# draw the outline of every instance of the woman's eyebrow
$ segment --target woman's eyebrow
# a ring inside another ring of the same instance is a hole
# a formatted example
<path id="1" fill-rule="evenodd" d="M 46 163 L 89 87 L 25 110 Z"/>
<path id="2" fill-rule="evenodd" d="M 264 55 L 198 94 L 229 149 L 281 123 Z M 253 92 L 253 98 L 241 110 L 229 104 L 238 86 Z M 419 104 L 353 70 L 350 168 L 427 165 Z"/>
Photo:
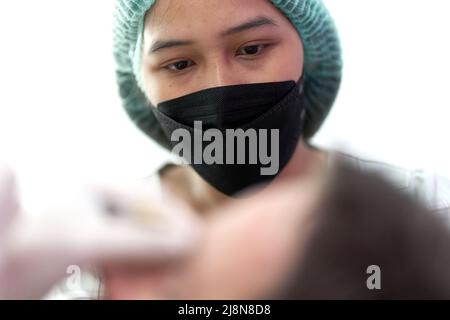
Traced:
<path id="1" fill-rule="evenodd" d="M 179 46 L 183 46 L 192 45 L 194 42 L 190 40 L 171 40 L 167 41 L 157 40 L 151 47 L 148 54 L 153 53 L 154 53 L 160 50 Z"/>
<path id="2" fill-rule="evenodd" d="M 278 26 L 272 19 L 262 16 L 257 17 L 251 20 L 230 28 L 219 34 L 223 37 L 246 31 L 252 29 L 268 25 L 273 26 Z M 149 54 L 154 53 L 160 50 L 169 48 L 182 46 L 186 46 L 194 44 L 194 41 L 190 40 L 168 40 L 166 41 L 162 40 L 158 40 L 150 47 Z"/>
<path id="3" fill-rule="evenodd" d="M 227 36 L 245 31 L 251 29 L 263 26 L 269 25 L 273 26 L 277 26 L 277 24 L 271 19 L 267 17 L 261 16 L 258 17 L 251 20 L 238 25 L 227 30 L 221 33 L 222 36 Z"/>

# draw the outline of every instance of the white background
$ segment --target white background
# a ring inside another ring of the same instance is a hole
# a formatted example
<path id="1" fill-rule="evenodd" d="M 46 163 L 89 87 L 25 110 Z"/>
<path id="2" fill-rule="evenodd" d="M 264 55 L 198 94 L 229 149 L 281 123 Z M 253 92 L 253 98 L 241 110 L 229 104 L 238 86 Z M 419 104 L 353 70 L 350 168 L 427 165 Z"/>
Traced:
<path id="1" fill-rule="evenodd" d="M 166 157 L 165 152 L 148 139 L 133 126 L 122 109 L 117 94 L 111 50 L 111 20 L 112 0 L 93 1 L 23 0 L 24 1 L 0 1 L 0 158 L 10 163 L 18 173 L 23 195 L 27 205 L 34 208 L 49 197 L 58 197 L 61 192 L 85 181 L 102 180 L 134 179 L 151 173 Z M 432 169 L 450 177 L 450 153 L 447 140 L 450 135 L 449 117 L 450 32 L 450 1 L 444 0 L 327 0 L 326 3 L 335 19 L 341 35 L 345 64 L 343 84 L 338 100 L 324 127 L 315 140 L 318 145 L 325 147 L 343 146 L 355 154 L 412 168 Z"/>

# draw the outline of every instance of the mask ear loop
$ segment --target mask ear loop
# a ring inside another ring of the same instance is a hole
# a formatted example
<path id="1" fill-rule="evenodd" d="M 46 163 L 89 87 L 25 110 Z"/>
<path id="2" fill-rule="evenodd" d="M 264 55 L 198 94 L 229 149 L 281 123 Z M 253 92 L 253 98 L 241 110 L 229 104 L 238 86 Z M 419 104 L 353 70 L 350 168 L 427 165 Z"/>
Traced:
<path id="1" fill-rule="evenodd" d="M 303 94 L 304 88 L 304 84 L 305 80 L 304 71 L 297 82 L 298 88 L 299 93 L 302 94 Z"/>
<path id="2" fill-rule="evenodd" d="M 303 72 L 300 78 L 297 83 L 298 93 L 300 97 L 301 102 L 303 102 L 304 96 L 304 74 Z M 306 111 L 307 113 L 306 107 L 303 107 L 303 109 L 300 116 L 301 118 L 301 125 L 303 126 L 305 125 L 306 117 Z"/>

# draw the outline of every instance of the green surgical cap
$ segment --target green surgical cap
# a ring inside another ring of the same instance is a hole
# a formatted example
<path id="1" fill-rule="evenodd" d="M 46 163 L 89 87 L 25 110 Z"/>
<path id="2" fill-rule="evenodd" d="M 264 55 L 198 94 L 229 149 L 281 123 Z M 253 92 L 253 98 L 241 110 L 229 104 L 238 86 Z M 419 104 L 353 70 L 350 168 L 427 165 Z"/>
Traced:
<path id="1" fill-rule="evenodd" d="M 291 22 L 298 32 L 303 42 L 305 59 L 303 77 L 306 108 L 307 111 L 304 136 L 308 139 L 314 135 L 323 123 L 335 100 L 340 86 L 342 69 L 341 48 L 335 25 L 327 10 L 321 0 L 271 0 L 274 6 L 278 8 Z M 117 66 L 117 79 L 121 98 L 125 109 L 135 124 L 149 136 L 166 148 L 170 148 L 169 142 L 156 119 L 147 98 L 142 89 L 140 73 L 140 63 L 145 14 L 155 2 L 155 0 L 115 0 L 113 52 Z"/>

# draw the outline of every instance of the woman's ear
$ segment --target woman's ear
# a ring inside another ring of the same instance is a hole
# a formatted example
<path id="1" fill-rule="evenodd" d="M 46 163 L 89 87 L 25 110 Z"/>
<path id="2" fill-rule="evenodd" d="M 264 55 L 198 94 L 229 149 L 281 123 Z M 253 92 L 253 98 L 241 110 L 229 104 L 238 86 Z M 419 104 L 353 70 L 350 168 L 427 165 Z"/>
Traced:
<path id="1" fill-rule="evenodd" d="M 3 229 L 5 229 L 10 222 L 15 216 L 19 210 L 19 204 L 17 196 L 17 188 L 15 176 L 13 173 L 12 169 L 7 166 L 0 163 L 0 236 Z"/>

